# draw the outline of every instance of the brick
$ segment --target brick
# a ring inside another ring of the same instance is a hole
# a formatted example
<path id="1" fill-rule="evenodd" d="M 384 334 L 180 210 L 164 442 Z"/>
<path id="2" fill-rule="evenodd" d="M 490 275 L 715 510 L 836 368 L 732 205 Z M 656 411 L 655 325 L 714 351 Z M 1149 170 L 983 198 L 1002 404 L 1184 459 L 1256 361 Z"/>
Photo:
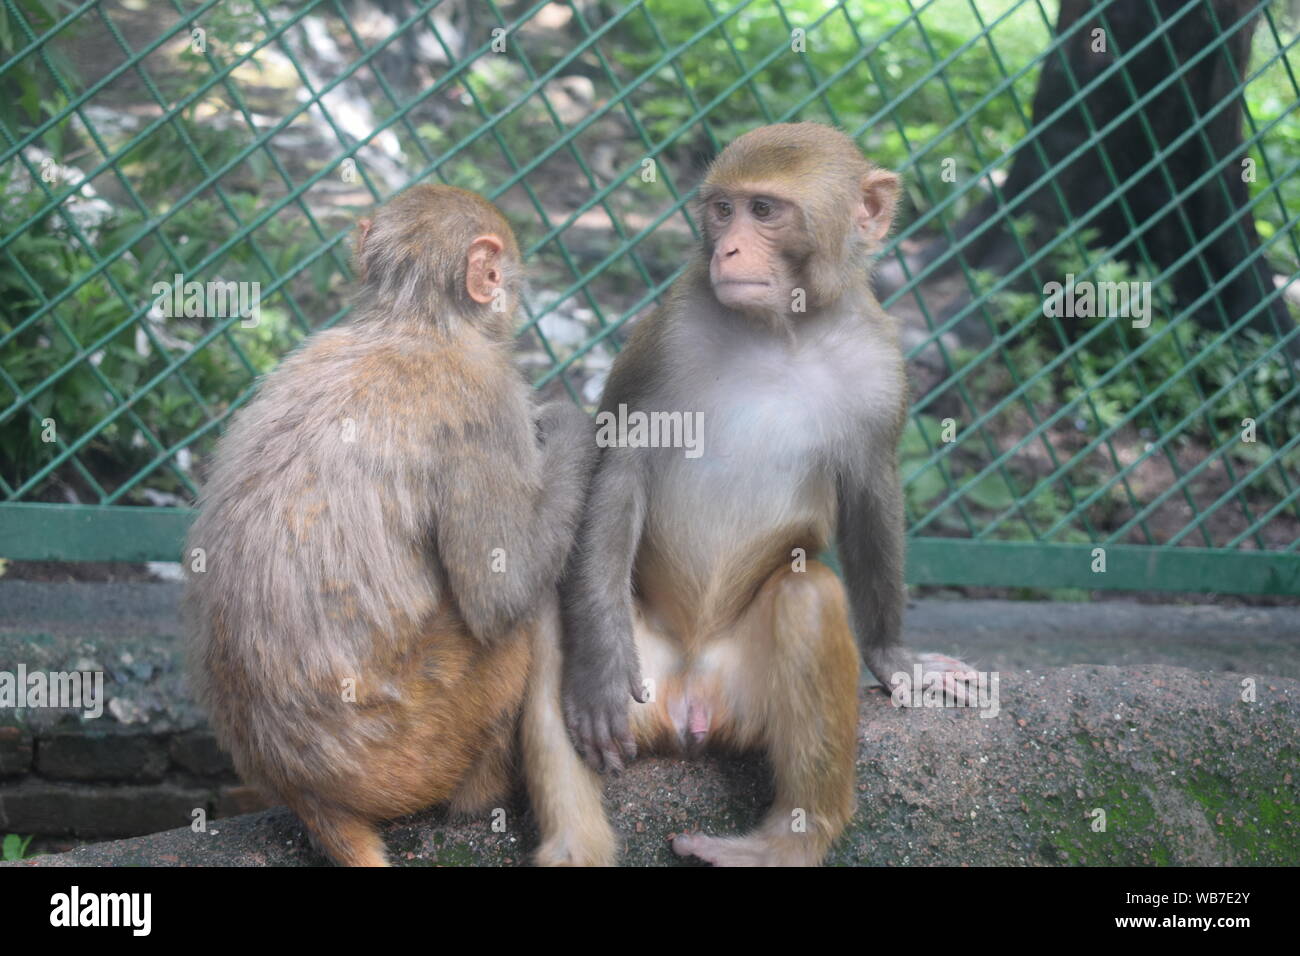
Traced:
<path id="1" fill-rule="evenodd" d="M 33 755 L 31 734 L 19 728 L 11 727 L 0 727 L 0 777 L 19 776 L 28 772 L 32 764 Z"/>
<path id="2" fill-rule="evenodd" d="M 61 780 L 94 781 L 161 781 L 169 764 L 166 736 L 122 733 L 118 734 L 62 734 L 36 740 L 35 770 L 44 777 Z"/>
<path id="3" fill-rule="evenodd" d="M 213 734 L 209 732 L 195 731 L 176 735 L 172 740 L 170 746 L 170 758 L 175 765 L 185 770 L 200 776 L 215 777 L 233 775 L 234 769 L 230 756 L 220 749 Z"/>
<path id="4" fill-rule="evenodd" d="M 21 784 L 4 788 L 0 805 L 0 829 L 19 833 L 58 836 L 68 835 L 94 838 L 135 836 L 190 825 L 194 808 L 207 808 L 215 795 L 209 790 L 184 788 L 166 784 L 154 786 L 82 786 L 41 782 L 30 778 Z"/>

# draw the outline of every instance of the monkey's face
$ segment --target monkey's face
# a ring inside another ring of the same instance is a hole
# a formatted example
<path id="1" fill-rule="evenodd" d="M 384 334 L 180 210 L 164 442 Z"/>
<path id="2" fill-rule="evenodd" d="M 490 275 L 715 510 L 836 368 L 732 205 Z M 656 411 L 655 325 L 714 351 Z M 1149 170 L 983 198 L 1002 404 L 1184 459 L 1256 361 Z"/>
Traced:
<path id="1" fill-rule="evenodd" d="M 801 268 L 810 250 L 804 236 L 799 208 L 790 201 L 765 192 L 744 190 L 713 190 L 702 201 L 706 234 L 710 248 L 710 279 L 716 299 L 726 307 L 749 313 L 789 313 L 799 291 Z"/>
<path id="2" fill-rule="evenodd" d="M 815 314 L 857 286 L 888 232 L 899 192 L 898 176 L 869 164 L 851 138 L 839 131 L 814 123 L 774 124 L 754 130 L 729 144 L 711 166 L 700 192 L 698 208 L 705 230 L 713 293 L 721 305 L 766 318 L 802 319 L 801 313 Z"/>

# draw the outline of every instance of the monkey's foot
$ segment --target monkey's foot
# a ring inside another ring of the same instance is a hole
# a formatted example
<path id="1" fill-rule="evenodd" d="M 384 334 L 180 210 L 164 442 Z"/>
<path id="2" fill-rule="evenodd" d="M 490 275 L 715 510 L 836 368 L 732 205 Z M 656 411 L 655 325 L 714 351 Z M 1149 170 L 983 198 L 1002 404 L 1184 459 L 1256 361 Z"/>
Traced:
<path id="1" fill-rule="evenodd" d="M 916 663 L 920 665 L 922 677 L 921 684 L 922 688 L 934 687 L 942 692 L 946 700 L 955 701 L 960 707 L 974 702 L 969 685 L 974 684 L 978 677 L 976 671 L 969 665 L 959 660 L 938 653 L 920 653 L 915 656 Z M 911 702 L 909 698 L 897 696 L 905 705 Z M 913 673 L 908 675 L 908 687 L 916 672 L 913 668 Z"/>
<path id="2" fill-rule="evenodd" d="M 715 837 L 697 833 L 677 835 L 672 841 L 672 847 L 677 856 L 694 857 L 716 866 L 816 866 L 820 861 L 821 853 L 813 846 L 811 838 L 798 841 L 793 837 L 777 839 L 767 835 L 756 835 L 737 837 Z"/>
<path id="3" fill-rule="evenodd" d="M 933 700 L 934 695 L 942 695 L 944 705 L 967 706 L 974 703 L 973 686 L 979 676 L 971 666 L 957 659 L 936 653 L 913 653 L 905 649 L 896 647 L 867 657 L 867 667 L 898 706 L 922 706 Z"/>
<path id="4" fill-rule="evenodd" d="M 306 826 L 309 841 L 315 849 L 338 865 L 353 867 L 386 867 L 390 865 L 382 838 L 374 824 L 362 818 L 343 814 L 320 814 L 304 807 L 294 808 Z"/>
<path id="5" fill-rule="evenodd" d="M 539 866 L 565 867 L 570 866 L 613 866 L 617 863 L 618 839 L 608 822 L 602 819 L 598 824 L 589 822 L 582 826 L 576 826 L 568 832 L 555 835 L 545 839 L 534 854 L 534 863 Z"/>

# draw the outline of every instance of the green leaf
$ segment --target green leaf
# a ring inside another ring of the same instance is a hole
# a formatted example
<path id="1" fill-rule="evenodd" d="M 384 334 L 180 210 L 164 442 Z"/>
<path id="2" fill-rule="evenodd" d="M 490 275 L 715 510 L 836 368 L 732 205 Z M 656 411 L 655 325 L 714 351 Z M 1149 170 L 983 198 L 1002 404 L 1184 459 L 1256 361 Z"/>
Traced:
<path id="1" fill-rule="evenodd" d="M 947 487 L 942 474 L 937 466 L 932 466 L 921 473 L 907 485 L 906 491 L 914 506 L 918 507 L 928 504 L 942 495 Z"/>
<path id="2" fill-rule="evenodd" d="M 7 861 L 14 861 L 23 859 L 25 853 L 34 836 L 23 838 L 16 834 L 7 834 L 0 845 L 0 859 Z"/>
<path id="3" fill-rule="evenodd" d="M 1014 499 L 1005 479 L 997 473 L 993 473 L 980 480 L 964 491 L 964 497 L 981 507 L 990 510 L 1002 511 L 1013 503 Z"/>

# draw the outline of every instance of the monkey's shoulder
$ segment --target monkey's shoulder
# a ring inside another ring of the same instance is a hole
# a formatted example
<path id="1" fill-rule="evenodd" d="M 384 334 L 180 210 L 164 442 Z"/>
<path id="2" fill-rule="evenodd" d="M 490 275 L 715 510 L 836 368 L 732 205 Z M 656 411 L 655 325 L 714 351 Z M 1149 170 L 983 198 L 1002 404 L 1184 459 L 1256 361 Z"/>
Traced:
<path id="1" fill-rule="evenodd" d="M 510 443 L 501 439 L 502 422 L 528 421 L 528 389 L 504 355 L 473 346 L 459 349 L 437 341 L 342 327 L 315 334 L 265 378 L 252 402 L 236 413 L 219 445 L 211 477 L 248 495 L 300 474 L 336 488 L 350 476 L 381 475 L 417 482 L 429 478 L 440 458 L 474 437 L 476 447 L 515 446 L 531 439 L 531 431 Z"/>
<path id="2" fill-rule="evenodd" d="M 861 328 L 854 330 L 850 338 L 839 351 L 841 380 L 847 387 L 859 414 L 871 421 L 893 422 L 907 406 L 908 384 L 905 361 L 895 329 L 891 326 L 884 330 L 871 328 L 864 332 Z"/>
<path id="3" fill-rule="evenodd" d="M 478 336 L 422 335 L 402 328 L 377 330 L 352 325 L 317 334 L 290 356 L 267 384 L 278 391 L 298 395 L 298 401 L 359 423 L 383 423 L 387 430 L 435 433 L 448 427 L 457 428 L 484 418 L 486 409 L 503 401 L 520 402 L 527 391 L 504 350 Z"/>
<path id="4" fill-rule="evenodd" d="M 621 403 L 633 405 L 646 401 L 670 388 L 672 383 L 672 357 L 666 342 L 665 330 L 673 324 L 673 310 L 662 306 L 634 322 L 625 344 L 611 370 L 603 391 L 600 405 L 602 410 L 611 410 Z"/>

